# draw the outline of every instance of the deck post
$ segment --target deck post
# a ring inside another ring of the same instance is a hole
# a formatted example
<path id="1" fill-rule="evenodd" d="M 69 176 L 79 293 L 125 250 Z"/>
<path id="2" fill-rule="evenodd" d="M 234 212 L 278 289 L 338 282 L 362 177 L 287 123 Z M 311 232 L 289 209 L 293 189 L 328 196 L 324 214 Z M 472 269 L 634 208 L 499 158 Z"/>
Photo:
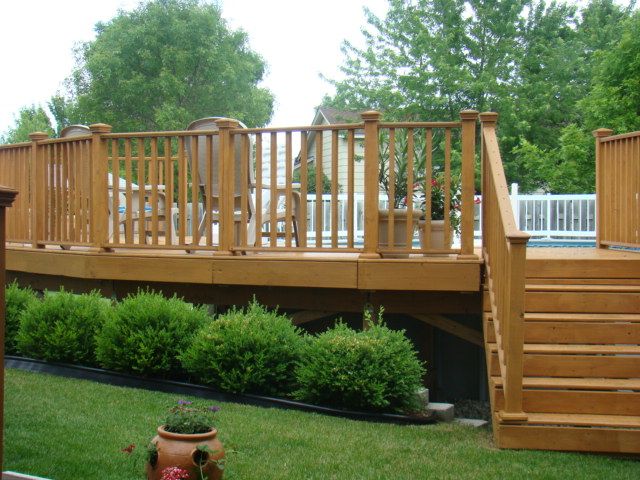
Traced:
<path id="1" fill-rule="evenodd" d="M 0 364 L 4 366 L 4 349 L 5 327 L 5 289 L 6 271 L 5 248 L 5 240 L 6 228 L 5 224 L 6 216 L 6 209 L 12 205 L 18 192 L 2 186 L 0 190 Z M 3 465 L 3 445 L 4 437 L 3 433 L 4 421 L 4 368 L 0 373 L 0 477 L 2 477 Z"/>
<path id="2" fill-rule="evenodd" d="M 603 167 L 602 163 L 604 155 L 603 148 L 602 139 L 613 134 L 613 130 L 602 128 L 591 132 L 595 138 L 595 153 L 596 175 L 596 248 L 606 248 L 609 246 L 601 244 L 602 238 L 602 234 L 605 230 L 606 217 L 610 211 L 607 210 L 609 206 L 605 204 L 605 194 L 606 188 L 602 171 Z"/>
<path id="3" fill-rule="evenodd" d="M 365 165 L 364 170 L 364 191 L 365 197 L 364 214 L 365 218 L 364 227 L 364 246 L 363 251 L 360 255 L 360 258 L 378 259 L 382 256 L 378 253 L 379 233 L 378 227 L 379 203 L 379 122 L 381 114 L 376 111 L 368 111 L 361 114 L 364 124 L 365 145 L 364 146 L 364 159 Z"/>
<path id="4" fill-rule="evenodd" d="M 524 299 L 525 283 L 526 251 L 529 235 L 512 234 L 508 239 L 510 258 L 507 275 L 508 279 L 507 287 L 511 291 L 507 296 L 508 307 L 504 310 L 507 316 L 504 323 L 505 329 L 503 343 L 505 344 L 504 353 L 506 367 L 504 391 L 505 400 L 504 409 L 499 412 L 500 421 L 504 423 L 518 423 L 525 422 L 528 417 L 523 410 L 524 344 Z"/>
<path id="5" fill-rule="evenodd" d="M 31 236 L 33 248 L 44 248 L 44 244 L 40 242 L 44 239 L 44 229 L 45 221 L 44 217 L 45 195 L 45 174 L 43 152 L 42 147 L 39 147 L 38 142 L 47 138 L 49 134 L 42 132 L 35 132 L 28 135 L 32 143 L 30 162 L 30 196 L 29 201 L 31 217 Z"/>
<path id="6" fill-rule="evenodd" d="M 230 256 L 233 255 L 232 248 L 234 244 L 234 197 L 235 181 L 234 177 L 235 171 L 233 146 L 234 148 L 233 140 L 231 136 L 230 130 L 240 126 L 237 120 L 225 118 L 215 120 L 219 130 L 219 173 L 218 177 L 219 181 L 220 202 L 219 235 L 219 249 L 213 254 Z"/>
<path id="7" fill-rule="evenodd" d="M 112 126 L 105 124 L 99 123 L 90 125 L 91 135 L 91 155 L 89 161 L 89 173 L 91 177 L 90 202 L 90 226 L 89 230 L 91 242 L 94 248 L 100 251 L 108 251 L 104 246 L 108 241 L 108 224 L 109 218 L 107 176 L 108 171 L 107 158 L 107 140 L 103 138 L 103 134 L 107 134 L 111 132 Z M 143 226 L 139 225 L 139 230 L 143 231 Z"/>
<path id="8" fill-rule="evenodd" d="M 472 110 L 465 110 L 459 113 L 462 123 L 462 140 L 461 155 L 462 159 L 461 212 L 461 252 L 458 256 L 458 259 L 471 259 L 476 260 L 478 257 L 474 253 L 474 204 L 475 182 L 475 150 L 476 124 L 479 112 Z"/>

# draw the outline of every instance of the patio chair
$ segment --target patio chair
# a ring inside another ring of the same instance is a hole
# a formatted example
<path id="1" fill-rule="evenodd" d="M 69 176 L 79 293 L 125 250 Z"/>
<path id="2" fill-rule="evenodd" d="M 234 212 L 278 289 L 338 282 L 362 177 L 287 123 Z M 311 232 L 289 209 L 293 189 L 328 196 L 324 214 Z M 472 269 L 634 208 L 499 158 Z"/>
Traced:
<path id="1" fill-rule="evenodd" d="M 242 140 L 241 135 L 236 135 L 234 141 L 234 216 L 236 243 L 239 243 L 239 237 L 242 207 L 247 210 L 248 226 L 247 245 L 259 245 L 262 237 L 262 225 L 270 224 L 271 219 L 270 214 L 269 201 L 266 201 L 262 210 L 260 232 L 257 234 L 256 215 L 254 199 L 256 187 L 254 174 L 253 155 L 253 138 L 249 135 L 249 162 L 247 178 L 241 178 L 242 146 Z M 211 155 L 212 160 L 210 185 L 211 193 L 211 210 L 210 214 L 211 224 L 219 222 L 219 199 L 218 170 L 219 144 L 217 136 L 213 136 L 211 143 L 212 150 Z M 206 190 L 206 173 L 207 163 L 206 140 L 204 136 L 198 136 L 198 154 L 199 186 L 204 205 L 207 205 Z M 215 121 L 225 117 L 206 117 L 192 122 L 187 126 L 187 131 L 219 130 Z M 299 192 L 292 192 L 292 219 L 295 244 L 298 245 L 297 219 L 300 209 L 300 197 Z M 278 186 L 276 202 L 280 203 L 286 196 L 286 187 Z M 194 155 L 192 151 L 191 138 L 187 137 L 186 145 L 189 162 L 192 162 Z M 285 211 L 278 209 L 276 216 L 276 223 L 286 221 Z M 244 182 L 247 190 L 247 205 L 242 206 L 242 188 Z M 204 234 L 206 215 L 203 215 L 199 225 L 200 236 Z M 262 190 L 269 189 L 270 185 L 261 185 L 258 194 L 262 195 Z M 242 122 L 238 122 L 241 128 L 247 128 Z"/>
<path id="2" fill-rule="evenodd" d="M 131 185 L 132 214 L 133 224 L 140 221 L 140 217 L 139 208 L 141 191 L 145 200 L 143 229 L 146 235 L 152 235 L 149 227 L 152 217 L 152 208 L 146 203 L 151 195 L 152 189 L 151 185 L 146 185 L 141 189 L 139 185 L 132 182 Z M 165 228 L 171 228 L 172 238 L 176 238 L 175 226 L 173 220 L 174 209 L 169 208 L 169 216 L 167 216 L 166 195 L 163 185 L 157 185 L 158 211 L 158 220 L 165 223 Z M 119 206 L 118 207 L 118 224 L 124 227 L 127 218 L 126 211 L 126 193 L 127 183 L 125 179 L 118 177 Z M 60 133 L 60 138 L 71 138 L 80 136 L 91 135 L 90 129 L 85 125 L 76 124 L 68 126 L 62 129 Z M 109 209 L 109 239 L 113 234 L 113 209 L 114 177 L 112 173 L 108 173 Z"/>

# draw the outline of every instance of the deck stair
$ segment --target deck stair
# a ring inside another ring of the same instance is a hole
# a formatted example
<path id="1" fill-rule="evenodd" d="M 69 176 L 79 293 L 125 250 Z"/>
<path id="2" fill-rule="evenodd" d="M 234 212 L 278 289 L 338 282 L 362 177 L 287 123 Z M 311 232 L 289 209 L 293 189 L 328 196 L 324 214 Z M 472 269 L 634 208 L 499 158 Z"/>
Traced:
<path id="1" fill-rule="evenodd" d="M 528 259 L 525 300 L 523 375 L 523 410 L 527 417 L 525 422 L 501 422 L 498 412 L 505 406 L 497 343 L 490 309 L 485 306 L 484 323 L 485 341 L 492 408 L 494 412 L 494 434 L 499 447 L 604 452 L 640 453 L 640 254 L 634 257 L 626 254 L 627 262 L 597 261 L 592 259 L 554 260 Z"/>

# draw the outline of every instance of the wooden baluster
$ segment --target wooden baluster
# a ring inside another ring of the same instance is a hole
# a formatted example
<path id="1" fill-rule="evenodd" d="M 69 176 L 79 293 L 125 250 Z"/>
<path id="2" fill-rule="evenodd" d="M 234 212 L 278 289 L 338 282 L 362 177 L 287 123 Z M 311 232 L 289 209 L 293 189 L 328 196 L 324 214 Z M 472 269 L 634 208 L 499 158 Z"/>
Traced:
<path id="1" fill-rule="evenodd" d="M 347 159 L 348 169 L 347 192 L 347 248 L 354 248 L 354 203 L 355 165 L 355 132 L 353 129 L 349 129 L 348 134 L 348 150 Z"/>
<path id="2" fill-rule="evenodd" d="M 131 138 L 125 138 L 125 180 L 126 184 L 125 201 L 125 244 L 134 244 L 133 236 L 134 226 L 132 213 L 133 211 L 133 192 L 131 183 L 132 183 L 133 170 L 132 163 Z M 119 181 L 120 180 L 114 177 L 113 182 Z"/>
<path id="3" fill-rule="evenodd" d="M 406 197 L 405 201 L 406 207 L 406 215 L 405 248 L 411 250 L 413 245 L 413 195 L 414 173 L 414 155 L 415 157 L 414 129 L 410 128 L 407 131 L 407 164 Z"/>
<path id="4" fill-rule="evenodd" d="M 478 257 L 474 253 L 474 204 L 475 182 L 475 150 L 476 124 L 479 113 L 473 110 L 465 110 L 460 113 L 460 117 L 462 122 L 462 142 L 461 151 L 462 169 L 461 173 L 462 177 L 461 208 L 461 252 L 458 256 L 458 259 L 477 259 Z"/>
<path id="5" fill-rule="evenodd" d="M 149 183 L 151 187 L 151 194 L 150 205 L 152 210 L 151 227 L 151 240 L 153 245 L 158 245 L 159 227 L 159 202 L 158 187 L 160 176 L 159 170 L 158 147 L 158 137 L 153 137 L 150 139 L 151 157 L 148 169 Z M 167 208 L 165 204 L 165 216 Z"/>
<path id="6" fill-rule="evenodd" d="M 269 229 L 270 247 L 277 247 L 277 209 L 278 205 L 277 184 L 277 172 L 278 168 L 277 161 L 277 133 L 273 131 L 270 135 L 270 183 L 269 190 L 270 194 L 269 211 L 270 218 Z"/>
<path id="7" fill-rule="evenodd" d="M 147 219 L 145 210 L 147 193 L 146 188 L 147 184 L 145 174 L 145 151 L 144 138 L 137 138 L 137 152 L 138 156 L 137 169 L 138 197 L 138 205 L 133 207 L 138 209 L 138 244 L 146 244 L 147 242 L 146 234 L 147 226 Z"/>
<path id="8" fill-rule="evenodd" d="M 451 235 L 451 194 L 452 196 L 451 187 L 451 129 L 446 127 L 445 132 L 444 170 L 444 181 L 443 185 L 444 195 L 444 240 L 445 248 L 449 249 L 452 242 Z"/>
<path id="9" fill-rule="evenodd" d="M 164 173 L 165 195 L 165 244 L 169 245 L 173 244 L 174 240 L 172 237 L 174 228 L 173 225 L 174 183 L 174 169 L 172 156 L 171 141 L 171 137 L 164 137 Z"/>
<path id="10" fill-rule="evenodd" d="M 292 247 L 293 227 L 293 207 L 292 170 L 293 162 L 292 139 L 292 132 L 286 132 L 285 149 L 285 203 L 285 247 Z"/>
<path id="11" fill-rule="evenodd" d="M 213 207 L 212 202 L 212 191 L 213 187 L 212 183 L 213 167 L 213 135 L 206 135 L 205 140 L 205 172 L 199 172 L 205 175 L 204 179 L 205 190 L 203 221 L 206 228 L 205 237 L 207 246 L 213 246 L 212 231 L 212 211 Z M 224 177 L 218 176 L 220 182 Z"/>
<path id="12" fill-rule="evenodd" d="M 307 201 L 308 179 L 308 145 L 307 136 L 308 132 L 302 131 L 300 132 L 301 140 L 300 177 L 300 190 L 301 194 L 300 217 L 298 220 L 299 224 L 299 233 L 298 231 L 300 246 L 303 247 L 307 247 Z"/>
<path id="13" fill-rule="evenodd" d="M 362 118 L 364 122 L 365 140 L 364 152 L 365 172 L 365 204 L 364 247 L 360 257 L 373 259 L 380 258 L 378 251 L 378 240 L 379 234 L 378 230 L 379 190 L 379 140 L 378 136 L 380 113 L 375 111 L 362 112 Z M 390 205 L 391 210 L 394 205 Z"/>
<path id="14" fill-rule="evenodd" d="M 188 211 L 187 207 L 188 189 L 187 172 L 188 172 L 186 155 L 185 154 L 185 144 L 184 137 L 178 137 L 178 213 L 179 217 L 178 234 L 178 241 L 180 245 L 186 245 L 186 237 L 187 215 Z M 192 230 L 197 227 L 197 218 L 191 220 Z M 193 159 L 197 158 L 197 151 L 193 146 Z M 195 144 L 192 137 L 191 141 Z M 188 254 L 191 251 L 187 250 Z"/>
<path id="15" fill-rule="evenodd" d="M 111 241 L 114 244 L 119 244 L 121 240 L 120 233 L 120 175 L 119 144 L 118 139 L 112 139 L 111 143 L 112 171 L 112 183 L 111 188 L 112 202 L 112 229 L 113 235 Z"/>
<path id="16" fill-rule="evenodd" d="M 604 163 L 605 159 L 604 150 L 602 139 L 613 134 L 613 130 L 601 128 L 592 132 L 595 139 L 596 169 L 596 244 L 597 248 L 608 248 L 608 246 L 601 243 L 603 240 L 603 234 L 606 234 L 606 225 L 610 212 L 607 210 L 610 206 L 605 203 L 605 196 L 608 190 L 607 179 L 608 172 Z M 610 240 L 605 237 L 604 240 Z"/>
<path id="17" fill-rule="evenodd" d="M 31 217 L 31 239 L 33 248 L 43 248 L 45 217 L 44 219 L 45 196 L 45 179 L 46 171 L 44 167 L 44 147 L 37 144 L 49 136 L 43 132 L 35 132 L 28 135 L 32 143 L 30 161 L 31 178 L 30 199 L 29 198 Z"/>
<path id="18" fill-rule="evenodd" d="M 249 212 L 247 206 L 249 205 L 250 197 L 249 186 L 246 180 L 250 177 L 249 172 L 249 168 L 251 168 L 251 157 L 249 135 L 244 134 L 240 136 L 241 140 L 240 145 L 241 151 L 240 156 L 241 160 L 240 171 L 240 178 L 243 180 L 239 183 L 241 188 L 240 195 L 240 204 L 241 208 L 240 217 L 240 223 L 241 227 L 239 230 L 240 237 L 237 241 L 238 245 L 245 247 L 247 246 L 247 228 L 243 227 L 248 224 L 249 220 L 248 216 Z M 250 220 L 255 221 L 255 218 Z"/>
<path id="19" fill-rule="evenodd" d="M 104 247 L 108 242 L 108 219 L 109 215 L 108 208 L 107 169 L 107 140 L 101 135 L 111 133 L 112 126 L 105 124 L 92 124 L 90 128 L 92 135 L 91 144 L 90 167 L 88 172 L 91 176 L 90 211 L 90 220 L 89 218 L 91 241 L 95 248 L 101 251 L 108 250 Z"/>
<path id="20" fill-rule="evenodd" d="M 334 130 L 332 133 L 331 169 L 331 248 L 337 248 L 338 244 L 338 196 L 338 140 L 339 142 L 338 130 Z"/>
<path id="21" fill-rule="evenodd" d="M 324 207 L 323 202 L 323 130 L 318 130 L 316 133 L 315 144 L 316 142 L 316 152 L 315 167 L 316 171 L 315 200 L 315 223 L 316 231 L 315 248 L 322 248 L 323 244 L 322 234 L 323 228 L 323 211 Z"/>
<path id="22" fill-rule="evenodd" d="M 262 247 L 262 208 L 263 204 L 262 199 L 263 171 L 263 146 L 262 133 L 257 133 L 255 138 L 256 142 L 255 150 L 256 152 L 255 160 L 256 182 L 257 187 L 255 208 L 256 218 L 255 226 L 256 232 L 255 245 Z"/>
<path id="23" fill-rule="evenodd" d="M 395 199 L 396 195 L 395 190 L 396 182 L 395 178 L 396 174 L 396 157 L 395 148 L 396 142 L 395 140 L 396 128 L 389 128 L 389 143 L 387 164 L 388 168 L 387 172 L 388 182 L 388 196 L 387 200 L 388 204 L 387 245 L 388 249 L 395 247 L 395 204 Z"/>

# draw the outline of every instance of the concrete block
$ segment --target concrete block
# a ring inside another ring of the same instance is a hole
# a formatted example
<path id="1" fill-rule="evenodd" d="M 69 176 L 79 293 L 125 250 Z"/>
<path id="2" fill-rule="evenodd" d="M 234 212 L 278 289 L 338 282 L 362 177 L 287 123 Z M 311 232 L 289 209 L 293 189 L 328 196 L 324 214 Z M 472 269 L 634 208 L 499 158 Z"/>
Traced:
<path id="1" fill-rule="evenodd" d="M 443 422 L 450 422 L 454 420 L 454 406 L 453 404 L 434 402 L 432 402 L 427 405 L 428 410 L 433 411 L 437 420 Z"/>
<path id="2" fill-rule="evenodd" d="M 7 472 L 3 472 L 2 477 L 3 480 L 48 480 L 46 478 L 17 473 L 16 472 L 6 471 Z"/>
<path id="3" fill-rule="evenodd" d="M 485 426 L 489 423 L 485 420 L 479 419 L 459 418 L 455 418 L 454 422 L 457 423 L 473 427 L 474 428 L 480 428 Z"/>

